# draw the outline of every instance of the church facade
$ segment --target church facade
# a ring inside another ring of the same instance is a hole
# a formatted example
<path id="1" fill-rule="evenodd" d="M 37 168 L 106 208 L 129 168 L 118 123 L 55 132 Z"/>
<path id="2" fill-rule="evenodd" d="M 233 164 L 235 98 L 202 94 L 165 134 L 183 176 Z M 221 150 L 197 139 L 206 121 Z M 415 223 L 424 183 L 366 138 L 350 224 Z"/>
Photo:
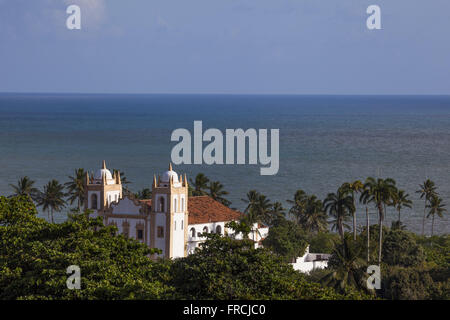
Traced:
<path id="1" fill-rule="evenodd" d="M 153 176 L 152 191 L 152 198 L 144 200 L 136 199 L 132 194 L 123 192 L 119 171 L 112 174 L 106 167 L 105 160 L 102 166 L 94 175 L 86 174 L 85 189 L 85 209 L 92 209 L 94 217 L 101 216 L 105 225 L 115 225 L 120 233 L 127 237 L 133 238 L 147 245 L 151 248 L 159 248 L 162 252 L 160 256 L 168 258 L 184 257 L 193 252 L 205 238 L 200 235 L 204 233 L 217 233 L 224 236 L 234 236 L 234 231 L 226 227 L 227 222 L 238 221 L 242 213 L 227 207 L 208 196 L 188 197 L 189 184 L 186 175 L 180 177 L 169 164 L 169 170 L 158 176 Z M 255 241 L 255 247 L 259 246 L 261 241 L 268 233 L 268 228 L 255 224 L 254 230 L 249 237 Z M 236 235 L 237 239 L 243 235 Z"/>

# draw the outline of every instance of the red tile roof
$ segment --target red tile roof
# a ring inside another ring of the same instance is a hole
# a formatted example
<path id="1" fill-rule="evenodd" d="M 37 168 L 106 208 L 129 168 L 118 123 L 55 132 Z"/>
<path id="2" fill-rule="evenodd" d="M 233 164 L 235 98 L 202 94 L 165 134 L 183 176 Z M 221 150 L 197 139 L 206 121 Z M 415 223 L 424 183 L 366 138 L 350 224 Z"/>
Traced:
<path id="1" fill-rule="evenodd" d="M 212 222 L 231 221 L 236 221 L 241 217 L 242 213 L 238 211 L 229 208 L 217 201 L 208 196 L 197 196 L 193 197 L 188 197 L 188 209 L 189 213 L 188 224 L 199 224 Z M 151 199 L 146 199 L 144 200 L 140 200 L 138 201 L 147 205 L 150 210 L 152 201 Z"/>
<path id="2" fill-rule="evenodd" d="M 139 202 L 146 204 L 149 208 L 150 210 L 151 208 L 152 199 L 145 199 L 143 200 L 139 200 Z"/>
<path id="3" fill-rule="evenodd" d="M 217 201 L 208 196 L 197 196 L 195 197 L 189 197 L 188 202 L 188 209 L 189 213 L 188 224 L 197 224 L 213 222 L 226 221 L 233 221 L 237 220 L 241 217 L 242 213 L 238 211 L 229 208 Z"/>

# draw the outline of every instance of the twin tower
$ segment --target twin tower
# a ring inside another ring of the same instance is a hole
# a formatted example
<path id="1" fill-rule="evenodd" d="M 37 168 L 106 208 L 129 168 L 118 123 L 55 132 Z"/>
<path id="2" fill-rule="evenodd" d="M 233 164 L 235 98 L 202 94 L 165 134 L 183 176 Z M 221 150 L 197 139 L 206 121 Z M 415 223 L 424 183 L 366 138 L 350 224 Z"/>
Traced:
<path id="1" fill-rule="evenodd" d="M 102 166 L 94 175 L 86 174 L 85 185 L 85 208 L 93 210 L 93 216 L 103 216 L 105 224 L 113 224 L 118 227 L 119 232 L 135 238 L 153 248 L 160 248 L 163 252 L 163 256 L 170 258 L 187 256 L 188 222 L 188 182 L 185 174 L 179 178 L 176 172 L 172 170 L 171 163 L 168 170 L 158 177 L 154 176 L 152 186 L 152 200 L 138 201 L 132 196 L 123 194 L 120 172 L 116 171 L 112 174 L 106 167 L 104 160 Z"/>

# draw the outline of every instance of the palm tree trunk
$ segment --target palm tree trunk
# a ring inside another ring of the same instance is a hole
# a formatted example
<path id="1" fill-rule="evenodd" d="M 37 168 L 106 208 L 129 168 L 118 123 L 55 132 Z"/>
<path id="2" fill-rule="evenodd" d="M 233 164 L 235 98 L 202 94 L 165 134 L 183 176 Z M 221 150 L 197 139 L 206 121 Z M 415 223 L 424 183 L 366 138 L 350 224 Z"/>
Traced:
<path id="1" fill-rule="evenodd" d="M 54 223 L 53 212 L 53 207 L 51 210 L 51 222 Z"/>
<path id="2" fill-rule="evenodd" d="M 422 232 L 422 236 L 424 236 L 425 218 L 426 220 L 426 206 L 427 200 L 425 197 L 425 204 L 423 217 Z"/>
<path id="3" fill-rule="evenodd" d="M 354 197 L 354 192 L 352 192 L 352 198 L 354 207 L 353 218 L 353 237 L 355 241 L 356 239 L 356 209 Z"/>
<path id="4" fill-rule="evenodd" d="M 367 229 L 366 227 L 367 235 L 367 262 L 369 262 L 370 250 L 370 232 L 369 219 L 368 208 L 366 205 L 366 219 Z"/>
<path id="5" fill-rule="evenodd" d="M 382 242 L 383 224 L 383 208 L 381 204 L 378 206 L 379 214 L 379 251 L 378 260 L 378 264 L 381 265 L 382 246 Z"/>
<path id="6" fill-rule="evenodd" d="M 432 225 L 431 232 L 431 236 L 433 236 L 434 230 L 434 220 L 435 216 L 433 213 L 432 220 Z"/>

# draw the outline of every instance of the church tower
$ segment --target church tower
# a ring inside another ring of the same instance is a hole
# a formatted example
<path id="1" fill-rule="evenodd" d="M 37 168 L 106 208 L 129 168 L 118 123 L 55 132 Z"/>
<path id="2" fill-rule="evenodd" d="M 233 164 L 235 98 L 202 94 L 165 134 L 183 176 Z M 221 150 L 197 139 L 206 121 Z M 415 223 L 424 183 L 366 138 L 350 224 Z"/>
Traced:
<path id="1" fill-rule="evenodd" d="M 186 176 L 178 178 L 177 173 L 171 169 L 173 165 L 169 164 L 169 169 L 157 178 L 154 176 L 152 188 L 152 202 L 150 241 L 150 247 L 154 248 L 158 248 L 162 250 L 162 256 L 169 258 L 185 257 L 187 253 L 188 221 L 188 182 Z"/>
<path id="2" fill-rule="evenodd" d="M 102 168 L 97 170 L 96 174 L 90 176 L 86 172 L 85 189 L 85 209 L 91 209 L 93 213 L 92 217 L 96 217 L 109 207 L 112 202 L 116 202 L 122 198 L 122 185 L 120 176 L 120 172 L 115 172 L 113 176 L 110 171 L 106 167 L 106 163 L 103 159 Z"/>

